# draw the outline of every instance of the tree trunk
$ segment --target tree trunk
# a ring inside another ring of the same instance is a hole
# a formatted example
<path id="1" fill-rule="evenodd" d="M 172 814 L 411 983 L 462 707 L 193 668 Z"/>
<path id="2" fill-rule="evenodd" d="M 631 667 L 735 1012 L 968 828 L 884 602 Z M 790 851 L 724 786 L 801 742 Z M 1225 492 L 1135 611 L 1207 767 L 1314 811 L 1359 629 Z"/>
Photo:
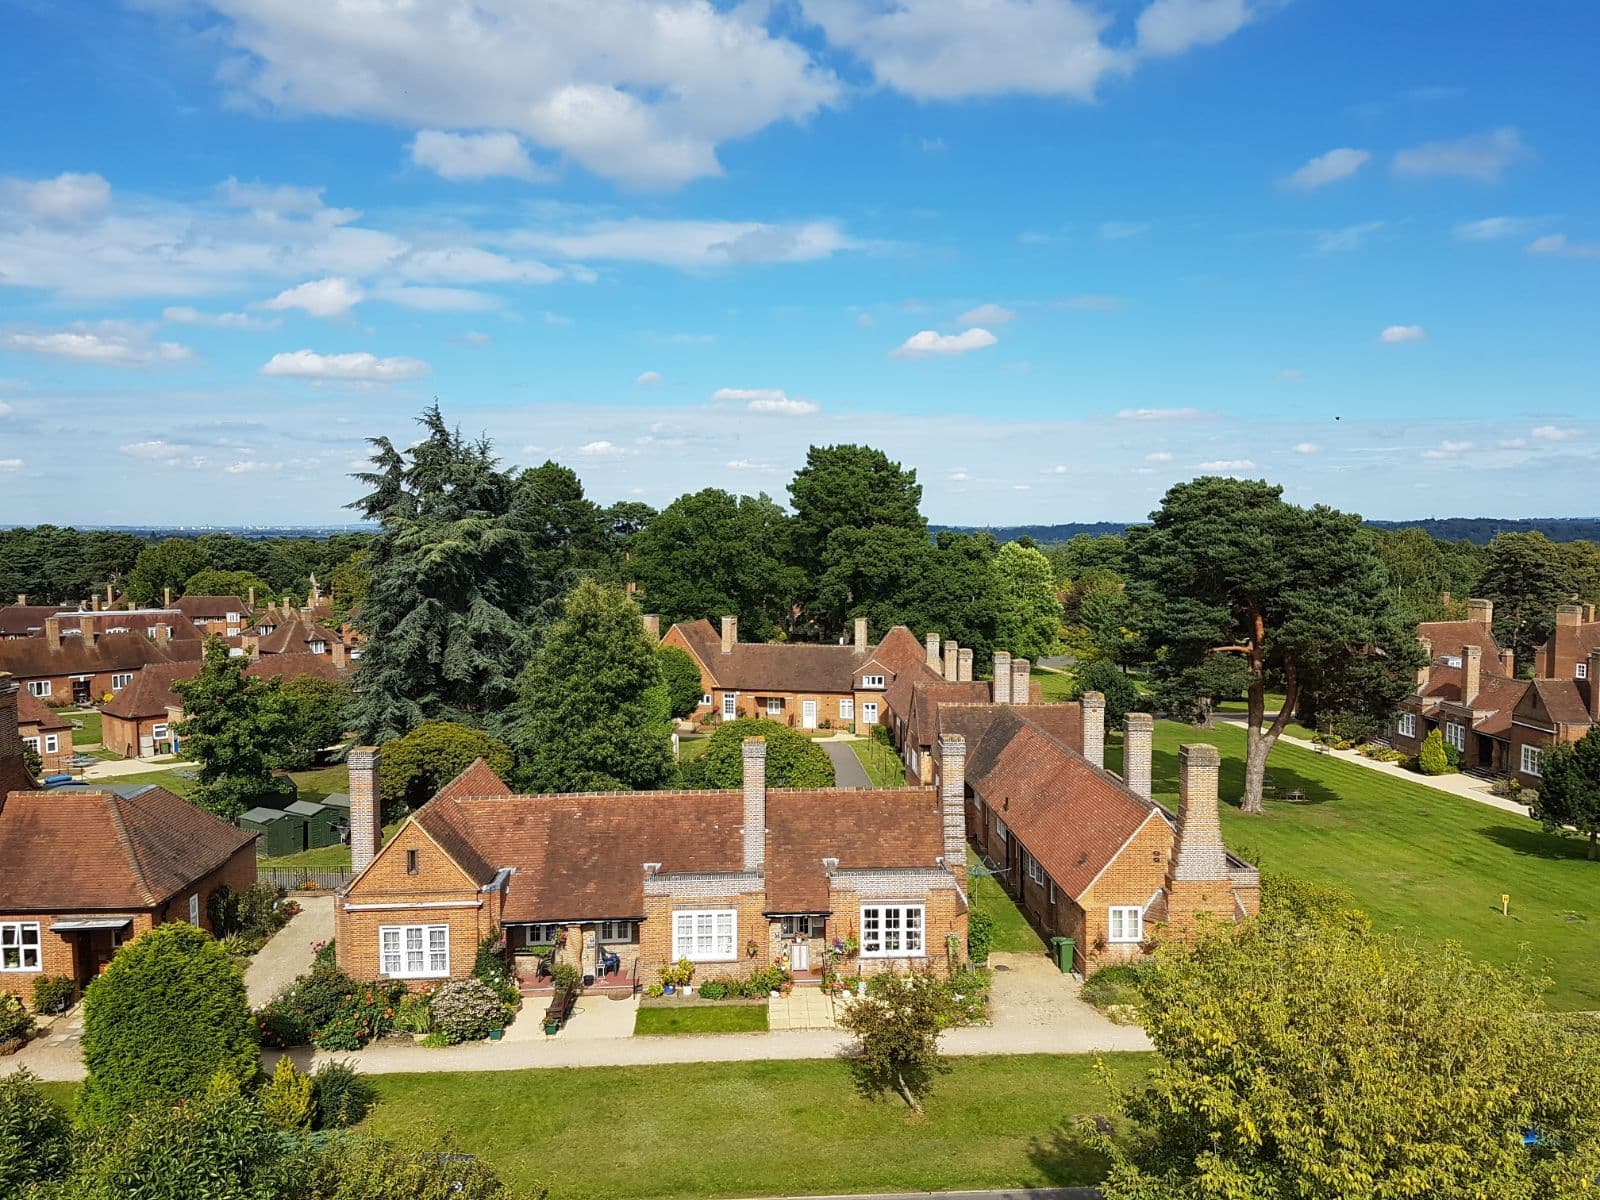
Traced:
<path id="1" fill-rule="evenodd" d="M 1265 694 L 1264 655 L 1256 648 L 1252 648 L 1250 660 L 1254 674 L 1248 690 L 1247 747 L 1244 791 L 1241 800 L 1241 813 L 1260 815 L 1264 812 L 1263 788 L 1268 755 L 1298 704 L 1298 682 L 1293 661 L 1286 665 L 1284 702 L 1270 725 L 1265 721 Z M 1258 616 L 1256 647 L 1262 644 L 1264 629 Z"/>
<path id="2" fill-rule="evenodd" d="M 923 1114 L 924 1110 L 907 1085 L 901 1073 L 897 1071 L 895 1076 L 899 1092 L 913 1111 L 919 1114 Z"/>
<path id="3" fill-rule="evenodd" d="M 1246 728 L 1247 742 L 1244 791 L 1241 802 L 1241 812 L 1249 814 L 1260 814 L 1264 812 L 1263 790 L 1267 756 L 1275 739 L 1271 737 L 1256 724 L 1252 723 Z"/>

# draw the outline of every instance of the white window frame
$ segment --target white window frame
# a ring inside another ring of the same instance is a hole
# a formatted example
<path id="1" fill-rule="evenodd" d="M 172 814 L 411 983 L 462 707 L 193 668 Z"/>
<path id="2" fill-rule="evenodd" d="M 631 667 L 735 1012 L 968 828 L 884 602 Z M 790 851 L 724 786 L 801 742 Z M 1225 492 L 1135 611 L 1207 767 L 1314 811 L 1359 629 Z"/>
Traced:
<path id="1" fill-rule="evenodd" d="M 1052 880 L 1048 882 L 1048 895 L 1049 903 L 1054 904 L 1057 902 L 1057 897 L 1056 886 Z"/>
<path id="2" fill-rule="evenodd" d="M 1460 752 L 1465 753 L 1466 745 L 1466 728 L 1462 723 L 1454 721 L 1446 722 L 1444 735 L 1446 742 L 1455 748 Z"/>
<path id="3" fill-rule="evenodd" d="M 812 937 L 823 937 L 825 917 L 809 915 L 789 915 L 780 917 L 780 927 L 782 938 L 791 939 L 797 936 Z"/>
<path id="4" fill-rule="evenodd" d="M 188 899 L 188 922 L 196 928 L 201 927 L 200 910 L 200 900 L 199 893 L 194 893 Z"/>
<path id="5" fill-rule="evenodd" d="M 1587 661 L 1578 661 L 1575 666 L 1575 678 L 1581 680 L 1587 678 Z"/>
<path id="6" fill-rule="evenodd" d="M 59 752 L 59 736 L 55 734 L 46 734 L 44 740 L 44 749 L 46 753 L 55 753 Z"/>
<path id="7" fill-rule="evenodd" d="M 864 725 L 873 726 L 878 725 L 879 708 L 878 703 L 871 701 L 863 701 L 861 721 Z"/>
<path id="8" fill-rule="evenodd" d="M 52 680 L 30 680 L 27 685 L 29 694 L 37 698 L 49 697 L 52 693 Z"/>
<path id="9" fill-rule="evenodd" d="M 1520 750 L 1520 772 L 1537 777 L 1542 777 L 1541 767 L 1542 749 L 1536 746 L 1524 744 Z"/>
<path id="10" fill-rule="evenodd" d="M 725 720 L 737 718 L 737 692 L 724 692 L 722 698 L 722 717 Z"/>
<path id="11" fill-rule="evenodd" d="M 880 674 L 862 676 L 862 687 L 865 689 L 875 689 L 882 690 L 885 686 L 885 676 Z"/>
<path id="12" fill-rule="evenodd" d="M 1025 852 L 1025 865 L 1028 878 L 1037 885 L 1043 886 L 1047 883 L 1047 878 L 1042 868 L 1038 862 L 1032 855 Z"/>
<path id="13" fill-rule="evenodd" d="M 523 926 L 523 946 L 540 945 L 553 945 L 564 928 L 562 924 L 545 922 L 528 924 Z"/>
<path id="14" fill-rule="evenodd" d="M 165 740 L 169 735 L 169 726 L 167 722 L 157 722 L 152 725 L 151 730 L 152 741 L 158 741 Z"/>
<path id="15" fill-rule="evenodd" d="M 1143 941 L 1143 932 L 1142 928 L 1143 910 L 1140 906 L 1111 906 L 1108 910 L 1107 941 L 1111 944 L 1137 944 Z"/>
<path id="16" fill-rule="evenodd" d="M 0 922 L 0 973 L 37 973 L 42 971 L 42 928 L 40 922 Z M 31 942 L 25 935 L 31 932 Z"/>
<path id="17" fill-rule="evenodd" d="M 379 957 L 380 975 L 387 978 L 410 979 L 448 978 L 450 973 L 450 932 L 448 924 L 418 924 L 412 925 L 379 926 Z"/>
<path id="18" fill-rule="evenodd" d="M 700 701 L 700 707 L 707 708 L 711 707 L 713 702 L 712 694 L 708 692 L 702 694 Z"/>
<path id="19" fill-rule="evenodd" d="M 737 961 L 739 956 L 737 909 L 680 909 L 672 912 L 672 957 L 674 961 L 685 959 L 696 963 Z"/>
<path id="20" fill-rule="evenodd" d="M 633 942 L 635 922 L 628 920 L 620 921 L 603 921 L 599 923 L 598 939 L 601 944 L 620 944 Z"/>
<path id="21" fill-rule="evenodd" d="M 130 685 L 133 677 L 132 673 L 128 672 L 114 673 L 111 678 L 111 687 L 113 691 L 120 691 Z"/>
<path id="22" fill-rule="evenodd" d="M 862 903 L 860 910 L 860 955 L 864 958 L 921 958 L 926 956 L 926 906 L 921 903 L 893 902 Z"/>
<path id="23" fill-rule="evenodd" d="M 41 752 L 40 738 L 36 736 L 26 736 L 21 739 L 24 745 L 32 749 L 37 753 Z"/>
<path id="24" fill-rule="evenodd" d="M 840 698 L 838 706 L 839 717 L 841 720 L 854 721 L 854 702 L 853 698 Z"/>
<path id="25" fill-rule="evenodd" d="M 995 826 L 996 830 L 996 835 L 1000 843 L 1004 844 L 1009 841 L 1010 833 L 1009 828 L 1003 820 L 996 818 Z"/>
<path id="26" fill-rule="evenodd" d="M 309 652 L 315 654 L 323 654 L 327 648 L 327 644 L 325 641 L 318 639 L 309 642 Z"/>
<path id="27" fill-rule="evenodd" d="M 1414 737 L 1416 732 L 1416 717 L 1414 713 L 1401 713 L 1397 721 L 1396 729 L 1399 736 L 1408 737 Z"/>
<path id="28" fill-rule="evenodd" d="M 770 717 L 775 717 L 783 715 L 784 707 L 783 699 L 778 697 L 768 697 L 765 702 L 765 714 Z"/>

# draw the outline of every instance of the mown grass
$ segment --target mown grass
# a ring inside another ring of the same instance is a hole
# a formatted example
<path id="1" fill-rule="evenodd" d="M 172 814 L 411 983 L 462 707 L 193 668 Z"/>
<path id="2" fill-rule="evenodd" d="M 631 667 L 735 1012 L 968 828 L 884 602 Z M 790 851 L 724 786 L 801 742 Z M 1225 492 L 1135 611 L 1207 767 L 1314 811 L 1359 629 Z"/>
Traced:
<path id="1" fill-rule="evenodd" d="M 1338 885 L 1351 892 L 1381 928 L 1411 932 L 1428 941 L 1457 941 L 1480 960 L 1504 964 L 1529 956 L 1553 982 L 1550 1003 L 1564 1009 L 1600 1010 L 1600 956 L 1594 933 L 1600 926 L 1600 864 L 1586 861 L 1583 841 L 1546 834 L 1533 820 L 1281 741 L 1269 757 L 1268 771 L 1279 792 L 1303 791 L 1305 803 L 1266 802 L 1267 813 L 1253 817 L 1237 810 L 1243 784 L 1244 731 L 1224 724 L 1208 730 L 1160 721 L 1156 727 L 1152 782 L 1156 799 L 1176 809 L 1179 745 L 1207 741 L 1222 750 L 1223 827 L 1230 848 L 1266 868 Z M 1120 738 L 1109 738 L 1107 766 L 1121 770 Z M 1501 894 L 1510 896 L 1510 916 L 1501 916 Z"/>
<path id="2" fill-rule="evenodd" d="M 657 1006 L 641 1007 L 636 1014 L 635 1035 L 664 1035 L 761 1032 L 768 1030 L 768 1006 L 762 1004 Z"/>
<path id="3" fill-rule="evenodd" d="M 1038 933 L 994 877 L 976 873 L 984 868 L 976 856 L 969 848 L 968 856 L 969 878 L 969 900 L 974 911 L 981 911 L 989 914 L 993 922 L 991 949 L 996 951 L 1023 953 L 1045 953 L 1046 947 Z"/>
<path id="4" fill-rule="evenodd" d="M 60 714 L 63 718 L 78 725 L 73 731 L 74 748 L 98 744 L 102 739 L 102 716 L 98 709 L 67 709 Z"/>
<path id="5" fill-rule="evenodd" d="M 848 744 L 865 769 L 873 787 L 878 788 L 906 787 L 905 766 L 893 749 L 871 738 L 849 742 Z"/>

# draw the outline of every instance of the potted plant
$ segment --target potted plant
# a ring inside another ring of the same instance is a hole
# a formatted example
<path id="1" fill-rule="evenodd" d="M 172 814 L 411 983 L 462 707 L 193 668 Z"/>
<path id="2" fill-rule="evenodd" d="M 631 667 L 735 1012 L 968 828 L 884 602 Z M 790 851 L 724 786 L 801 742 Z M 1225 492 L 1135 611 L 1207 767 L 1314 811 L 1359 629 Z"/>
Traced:
<path id="1" fill-rule="evenodd" d="M 759 948 L 757 940 L 752 938 L 747 941 L 746 950 L 747 957 L 753 958 L 757 955 Z"/>

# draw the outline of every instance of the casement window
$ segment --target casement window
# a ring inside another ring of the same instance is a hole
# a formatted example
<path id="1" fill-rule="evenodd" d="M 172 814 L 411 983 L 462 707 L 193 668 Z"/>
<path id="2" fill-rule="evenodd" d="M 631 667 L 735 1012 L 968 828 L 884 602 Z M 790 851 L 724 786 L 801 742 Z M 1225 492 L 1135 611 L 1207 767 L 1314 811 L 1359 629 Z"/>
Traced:
<path id="1" fill-rule="evenodd" d="M 1108 909 L 1108 942 L 1122 944 L 1137 943 L 1143 941 L 1142 928 L 1142 909 L 1137 906 L 1113 906 Z"/>
<path id="2" fill-rule="evenodd" d="M 635 939 L 636 922 L 624 920 L 622 921 L 602 921 L 599 926 L 599 940 L 603 943 L 632 943 Z"/>
<path id="3" fill-rule="evenodd" d="M 188 922 L 197 928 L 201 926 L 200 915 L 200 898 L 198 893 L 190 896 L 188 900 Z"/>
<path id="4" fill-rule="evenodd" d="M 823 937 L 825 918 L 820 916 L 796 915 L 780 917 L 781 934 L 785 938 L 792 938 L 797 936 L 812 937 Z"/>
<path id="5" fill-rule="evenodd" d="M 380 926 L 380 969 L 382 974 L 391 978 L 446 978 L 449 973 L 449 928 L 445 925 Z"/>
<path id="6" fill-rule="evenodd" d="M 1541 775 L 1541 767 L 1542 749 L 1531 745 L 1523 745 L 1520 749 L 1520 769 L 1522 773 L 1537 777 Z"/>
<path id="7" fill-rule="evenodd" d="M 737 960 L 737 914 L 735 910 L 681 910 L 673 913 L 673 959 L 689 959 L 693 962 L 724 962 Z"/>
<path id="8" fill-rule="evenodd" d="M 40 741 L 39 737 L 34 736 L 22 737 L 23 744 L 37 753 L 40 752 Z"/>
<path id="9" fill-rule="evenodd" d="M 722 698 L 722 714 L 724 719 L 734 719 L 737 715 L 737 693 L 725 692 Z"/>
<path id="10" fill-rule="evenodd" d="M 151 735 L 153 740 L 159 741 L 168 737 L 169 728 L 167 723 L 163 722 L 152 724 Z"/>
<path id="11" fill-rule="evenodd" d="M 260 636 L 268 636 L 275 631 L 276 626 L 269 624 L 263 624 L 258 627 L 258 632 Z"/>
<path id="12" fill-rule="evenodd" d="M 1399 736 L 1408 737 L 1414 737 L 1416 732 L 1416 715 L 1407 711 L 1399 716 L 1396 727 Z"/>
<path id="13" fill-rule="evenodd" d="M 542 923 L 523 926 L 523 946 L 554 944 L 564 927 L 555 923 Z"/>
<path id="14" fill-rule="evenodd" d="M 1046 876 L 1041 866 L 1031 854 L 1026 854 L 1025 859 L 1026 870 L 1029 879 L 1036 884 L 1044 886 L 1046 882 Z"/>
<path id="15" fill-rule="evenodd" d="M 768 716 L 774 717 L 781 716 L 783 712 L 784 704 L 782 698 L 772 697 L 766 699 L 765 706 L 765 711 Z"/>
<path id="16" fill-rule="evenodd" d="M 1459 751 L 1465 752 L 1465 726 L 1457 722 L 1447 722 L 1445 728 L 1445 740 Z"/>
<path id="17" fill-rule="evenodd" d="M 871 726 L 878 725 L 879 705 L 875 702 L 863 701 L 861 723 Z"/>
<path id="18" fill-rule="evenodd" d="M 860 954 L 864 957 L 921 957 L 924 953 L 925 911 L 922 904 L 872 904 L 861 906 Z"/>
<path id="19" fill-rule="evenodd" d="M 240 623 L 241 615 L 237 612 L 228 612 L 226 615 L 226 622 L 231 625 Z"/>
<path id="20" fill-rule="evenodd" d="M 133 678 L 132 673 L 114 673 L 111 678 L 111 687 L 113 691 L 120 691 L 129 685 Z"/>
<path id="21" fill-rule="evenodd" d="M 1575 679 L 1587 679 L 1587 662 L 1581 661 L 1576 663 L 1575 670 Z"/>
<path id="22" fill-rule="evenodd" d="M 313 640 L 309 642 L 309 652 L 318 655 L 325 653 L 327 646 L 326 642 L 321 640 Z"/>
<path id="23" fill-rule="evenodd" d="M 854 720 L 854 702 L 853 698 L 841 698 L 839 702 L 838 710 L 840 719 L 848 721 Z"/>
<path id="24" fill-rule="evenodd" d="M 995 826 L 997 840 L 1002 844 L 1007 843 L 1009 839 L 1009 829 L 1003 820 L 996 818 Z"/>
<path id="25" fill-rule="evenodd" d="M 862 676 L 862 687 L 866 689 L 883 689 L 885 686 L 885 676 L 881 674 L 875 674 Z"/>
<path id="26" fill-rule="evenodd" d="M 40 924 L 36 922 L 2 922 L 0 926 L 0 972 L 37 972 L 42 970 Z"/>
<path id="27" fill-rule="evenodd" d="M 59 736 L 54 734 L 45 735 L 44 742 L 44 748 L 46 753 L 57 753 L 59 750 Z"/>
<path id="28" fill-rule="evenodd" d="M 700 703 L 700 707 L 711 707 L 713 700 L 711 693 L 705 693 L 701 696 Z"/>
<path id="29" fill-rule="evenodd" d="M 1048 882 L 1048 895 L 1049 903 L 1054 904 L 1057 902 L 1057 898 L 1056 887 L 1053 881 Z"/>
<path id="30" fill-rule="evenodd" d="M 33 680 L 28 682 L 28 688 L 29 694 L 37 698 L 47 697 L 52 694 L 52 680 Z"/>

